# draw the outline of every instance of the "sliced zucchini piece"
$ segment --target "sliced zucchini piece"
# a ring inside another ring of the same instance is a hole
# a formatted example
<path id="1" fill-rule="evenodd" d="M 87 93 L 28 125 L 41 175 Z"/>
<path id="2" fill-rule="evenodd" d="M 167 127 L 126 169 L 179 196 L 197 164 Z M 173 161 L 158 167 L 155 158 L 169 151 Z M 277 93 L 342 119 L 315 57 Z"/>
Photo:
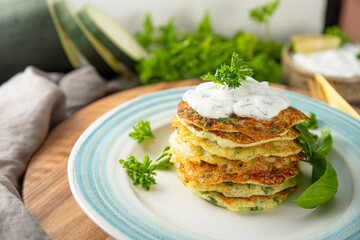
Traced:
<path id="1" fill-rule="evenodd" d="M 86 5 L 79 13 L 79 17 L 83 23 L 88 29 L 106 48 L 110 50 L 119 61 L 123 63 L 129 68 L 133 70 L 135 69 L 135 65 L 138 60 L 142 58 L 147 58 L 148 56 L 146 51 L 128 31 L 118 24 L 118 22 L 97 7 L 90 5 Z"/>
<path id="2" fill-rule="evenodd" d="M 27 66 L 32 65 L 45 71 L 67 72 L 73 69 L 71 64 L 63 49 L 49 11 L 48 6 L 45 0 L 0 0 L 0 83 L 5 81 L 16 73 L 24 70 Z"/>
<path id="3" fill-rule="evenodd" d="M 62 0 L 54 4 L 56 5 L 54 7 L 59 20 L 65 31 L 70 38 L 80 51 L 85 58 L 96 68 L 101 75 L 108 78 L 112 77 L 121 72 L 121 68 L 116 59 L 87 29 L 82 23 L 78 17 L 70 4 L 66 0 Z"/>
<path id="4" fill-rule="evenodd" d="M 66 54 L 73 68 L 80 68 L 81 66 L 81 55 L 79 51 L 69 38 L 65 32 L 62 26 L 59 21 L 54 9 L 55 0 L 47 0 L 48 7 L 54 24 L 63 47 Z"/>

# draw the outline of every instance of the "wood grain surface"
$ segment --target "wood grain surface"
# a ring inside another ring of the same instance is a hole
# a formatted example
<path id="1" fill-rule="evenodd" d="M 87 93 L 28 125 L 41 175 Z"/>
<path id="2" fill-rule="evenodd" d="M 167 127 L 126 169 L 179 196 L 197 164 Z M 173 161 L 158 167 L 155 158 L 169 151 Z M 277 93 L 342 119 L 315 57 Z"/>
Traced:
<path id="1" fill-rule="evenodd" d="M 160 90 L 198 84 L 199 80 L 185 80 L 171 83 L 162 83 L 139 87 L 114 94 L 101 99 L 93 103 L 82 109 L 69 118 L 64 121 L 51 131 L 41 146 L 32 158 L 25 174 L 23 182 L 23 199 L 25 204 L 29 210 L 45 230 L 54 240 L 59 239 L 113 239 L 90 220 L 77 204 L 71 193 L 68 181 L 67 172 L 67 164 L 68 158 L 73 146 L 78 138 L 87 127 L 98 118 L 111 109 L 135 97 Z M 283 85 L 272 85 L 275 87 L 291 90 Z"/>

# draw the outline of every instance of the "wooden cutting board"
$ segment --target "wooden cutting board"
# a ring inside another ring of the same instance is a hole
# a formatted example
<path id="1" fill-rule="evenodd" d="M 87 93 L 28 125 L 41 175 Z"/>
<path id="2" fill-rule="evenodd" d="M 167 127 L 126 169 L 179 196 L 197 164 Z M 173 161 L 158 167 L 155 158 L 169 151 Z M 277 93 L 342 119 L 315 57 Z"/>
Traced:
<path id="1" fill-rule="evenodd" d="M 168 83 L 162 83 L 135 88 L 114 94 L 99 100 L 82 109 L 66 120 L 64 121 L 51 131 L 39 149 L 31 159 L 23 180 L 23 199 L 25 204 L 29 210 L 45 230 L 54 240 L 59 239 L 112 239 L 88 218 L 75 201 L 70 190 L 67 175 L 67 164 L 68 158 L 73 146 L 78 138 L 87 127 L 98 118 L 111 109 L 135 97 L 160 90 L 178 87 L 189 86 L 198 84 L 199 80 L 185 80 L 183 81 Z M 283 85 L 273 85 L 274 87 L 291 90 Z"/>

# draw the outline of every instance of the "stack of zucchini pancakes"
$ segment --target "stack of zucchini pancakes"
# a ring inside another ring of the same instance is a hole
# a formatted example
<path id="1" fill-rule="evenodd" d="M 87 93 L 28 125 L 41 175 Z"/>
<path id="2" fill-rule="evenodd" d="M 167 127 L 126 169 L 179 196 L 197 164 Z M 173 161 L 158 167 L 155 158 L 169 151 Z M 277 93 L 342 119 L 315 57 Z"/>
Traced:
<path id="1" fill-rule="evenodd" d="M 215 205 L 234 211 L 246 211 L 269 210 L 281 204 L 296 187 L 299 180 L 299 160 L 306 158 L 302 151 L 302 146 L 297 138 L 299 133 L 294 127 L 303 120 L 310 120 L 307 116 L 300 111 L 292 107 L 286 108 L 273 118 L 264 120 L 247 117 L 240 117 L 232 113 L 228 117 L 219 119 L 203 117 L 185 102 L 181 101 L 178 106 L 178 112 L 171 122 L 175 132 L 170 136 L 171 154 L 171 162 L 178 163 L 177 175 L 179 179 L 197 195 L 201 198 Z"/>

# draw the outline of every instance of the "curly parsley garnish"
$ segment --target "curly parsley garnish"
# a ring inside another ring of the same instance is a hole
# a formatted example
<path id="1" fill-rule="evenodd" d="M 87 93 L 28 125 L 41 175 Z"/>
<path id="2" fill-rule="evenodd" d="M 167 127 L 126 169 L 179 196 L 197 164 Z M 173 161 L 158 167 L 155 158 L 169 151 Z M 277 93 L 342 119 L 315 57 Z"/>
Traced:
<path id="1" fill-rule="evenodd" d="M 218 67 L 214 75 L 210 73 L 207 74 L 201 77 L 202 80 L 210 80 L 217 84 L 226 85 L 227 85 L 232 88 L 235 88 L 240 86 L 242 81 L 246 79 L 246 77 L 249 77 L 253 75 L 253 69 L 249 67 L 245 61 L 239 57 L 239 54 L 234 52 L 231 59 L 231 63 L 230 66 L 225 64 L 222 64 L 219 69 Z"/>
<path id="2" fill-rule="evenodd" d="M 144 189 L 148 191 L 153 184 L 157 184 L 154 178 L 156 174 L 155 169 L 168 169 L 173 165 L 170 161 L 171 156 L 168 152 L 171 147 L 167 146 L 163 150 L 161 154 L 158 158 L 153 161 L 150 160 L 148 155 L 144 155 L 143 162 L 136 161 L 138 160 L 133 156 L 129 156 L 126 161 L 122 159 L 119 160 L 119 163 L 124 166 L 122 167 L 127 169 L 127 172 L 133 181 L 133 186 L 137 186 L 141 184 Z"/>
<path id="3" fill-rule="evenodd" d="M 137 123 L 136 128 L 134 125 L 133 128 L 134 132 L 132 132 L 128 135 L 131 137 L 139 143 L 140 143 L 146 140 L 154 139 L 155 137 L 152 132 L 150 126 L 150 122 L 146 120 L 141 120 Z"/>

